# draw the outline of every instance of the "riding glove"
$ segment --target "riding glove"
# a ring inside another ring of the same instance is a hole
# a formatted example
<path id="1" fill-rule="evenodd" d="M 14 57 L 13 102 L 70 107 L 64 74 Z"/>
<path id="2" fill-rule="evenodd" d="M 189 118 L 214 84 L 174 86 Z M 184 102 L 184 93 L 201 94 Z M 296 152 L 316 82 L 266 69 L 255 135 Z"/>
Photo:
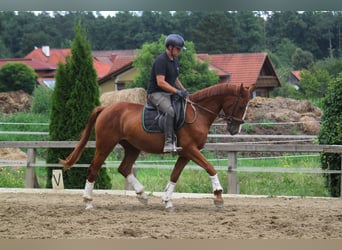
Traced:
<path id="1" fill-rule="evenodd" d="M 189 94 L 190 93 L 186 90 L 177 90 L 176 94 L 181 97 L 184 98 L 186 98 Z"/>

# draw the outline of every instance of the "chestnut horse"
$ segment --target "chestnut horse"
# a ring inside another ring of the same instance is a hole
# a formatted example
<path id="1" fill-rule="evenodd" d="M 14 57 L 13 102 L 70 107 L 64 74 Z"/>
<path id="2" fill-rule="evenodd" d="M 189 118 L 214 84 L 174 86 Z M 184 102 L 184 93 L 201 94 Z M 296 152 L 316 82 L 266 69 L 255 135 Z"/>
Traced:
<path id="1" fill-rule="evenodd" d="M 139 200 L 143 203 L 147 204 L 147 196 L 142 185 L 132 173 L 132 167 L 141 151 L 157 154 L 163 154 L 164 137 L 163 133 L 149 133 L 144 130 L 142 124 L 142 115 L 143 105 L 126 102 L 119 102 L 107 107 L 99 106 L 94 108 L 78 144 L 66 160 L 59 160 L 66 170 L 70 168 L 79 160 L 94 127 L 96 136 L 96 149 L 94 157 L 88 169 L 88 174 L 83 197 L 86 203 L 86 208 L 92 208 L 92 193 L 96 177 L 104 161 L 116 145 L 120 144 L 124 150 L 124 158 L 117 169 L 133 187 Z M 223 83 L 211 86 L 189 95 L 187 99 L 185 122 L 183 126 L 176 131 L 178 146 L 182 148 L 178 153 L 178 158 L 172 171 L 169 182 L 166 186 L 162 199 L 165 203 L 165 209 L 173 208 L 171 198 L 177 181 L 186 164 L 191 160 L 203 168 L 210 175 L 214 197 L 214 204 L 218 207 L 223 207 L 222 193 L 223 189 L 219 181 L 216 170 L 200 151 L 204 147 L 210 127 L 217 117 L 221 118 L 227 122 L 227 131 L 233 135 L 239 133 L 254 86 L 248 89 L 242 86 L 236 86 Z"/>

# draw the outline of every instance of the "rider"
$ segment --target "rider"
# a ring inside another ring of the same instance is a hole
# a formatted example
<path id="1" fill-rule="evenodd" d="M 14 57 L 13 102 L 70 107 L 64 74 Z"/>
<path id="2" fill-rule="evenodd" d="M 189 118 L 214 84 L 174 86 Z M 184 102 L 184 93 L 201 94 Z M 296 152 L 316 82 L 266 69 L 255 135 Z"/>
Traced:
<path id="1" fill-rule="evenodd" d="M 165 113 L 165 117 L 163 125 L 163 130 L 165 135 L 164 152 L 173 152 L 177 150 L 174 140 L 174 122 L 175 112 L 171 102 L 171 95 L 176 94 L 183 98 L 187 97 L 189 93 L 183 86 L 178 77 L 179 75 L 179 66 L 177 57 L 180 53 L 182 49 L 185 50 L 183 37 L 177 34 L 169 34 L 165 40 L 165 51 L 156 58 L 153 64 L 151 73 L 147 89 L 147 99 L 158 108 L 161 112 Z"/>

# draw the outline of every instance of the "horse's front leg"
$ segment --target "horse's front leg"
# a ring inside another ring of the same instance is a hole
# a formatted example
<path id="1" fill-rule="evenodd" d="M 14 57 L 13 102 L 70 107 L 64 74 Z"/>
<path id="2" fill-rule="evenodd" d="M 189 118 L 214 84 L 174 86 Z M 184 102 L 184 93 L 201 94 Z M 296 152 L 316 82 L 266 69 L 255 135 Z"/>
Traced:
<path id="1" fill-rule="evenodd" d="M 179 157 L 176 162 L 175 166 L 172 171 L 169 182 L 167 183 L 166 187 L 162 196 L 162 200 L 165 204 L 165 209 L 170 210 L 174 209 L 173 208 L 172 199 L 172 195 L 174 191 L 176 184 L 181 173 L 184 168 L 189 161 L 190 160 L 184 157 Z"/>
<path id="2" fill-rule="evenodd" d="M 213 191 L 215 197 L 214 200 L 214 204 L 219 208 L 223 207 L 223 203 L 224 204 L 222 195 L 223 189 L 221 185 L 216 171 L 214 167 L 204 156 L 198 149 L 193 149 L 195 150 L 189 150 L 188 153 L 190 159 L 206 170 L 210 177 L 211 182 Z"/>

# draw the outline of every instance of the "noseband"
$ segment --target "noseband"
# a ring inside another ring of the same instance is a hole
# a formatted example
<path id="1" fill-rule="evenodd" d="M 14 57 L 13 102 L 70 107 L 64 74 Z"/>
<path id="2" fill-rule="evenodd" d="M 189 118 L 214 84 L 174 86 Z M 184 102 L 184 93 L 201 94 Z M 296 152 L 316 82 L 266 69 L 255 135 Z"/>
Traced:
<path id="1" fill-rule="evenodd" d="M 193 120 L 190 122 L 186 122 L 189 123 L 193 123 L 197 118 L 197 114 L 196 110 L 194 106 L 196 106 L 201 109 L 216 116 L 225 121 L 226 121 L 228 126 L 231 126 L 233 122 L 237 123 L 240 125 L 244 123 L 244 121 L 245 120 L 234 117 L 234 114 L 238 106 L 239 101 L 241 97 L 240 93 L 236 98 L 233 105 L 234 105 L 232 110 L 231 114 L 227 115 L 218 113 L 216 113 L 213 111 L 194 102 L 193 102 L 187 98 L 186 101 L 186 102 L 190 103 L 195 112 L 195 116 Z"/>
<path id="2" fill-rule="evenodd" d="M 239 124 L 240 125 L 244 123 L 244 120 L 242 119 L 236 118 L 234 115 L 238 106 L 239 100 L 241 99 L 241 95 L 240 92 L 238 96 L 236 96 L 233 106 L 234 104 L 231 114 L 226 116 L 227 115 L 220 115 L 219 117 L 226 121 L 228 126 L 231 126 L 232 123 L 235 122 Z"/>

